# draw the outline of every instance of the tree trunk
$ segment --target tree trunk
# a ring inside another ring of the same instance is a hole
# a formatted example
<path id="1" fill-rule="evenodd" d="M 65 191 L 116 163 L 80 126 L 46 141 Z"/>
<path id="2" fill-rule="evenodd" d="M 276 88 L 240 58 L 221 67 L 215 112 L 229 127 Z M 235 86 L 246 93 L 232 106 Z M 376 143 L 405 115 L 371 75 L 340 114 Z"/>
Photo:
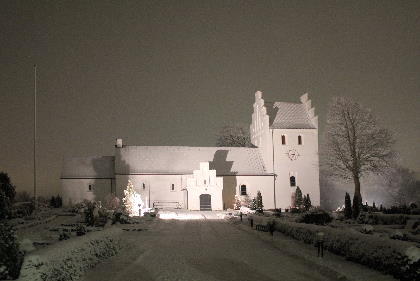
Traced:
<path id="1" fill-rule="evenodd" d="M 353 201 L 353 208 L 355 207 L 354 205 L 357 204 L 359 208 L 361 208 L 363 203 L 360 188 L 360 178 L 358 175 L 354 175 L 354 181 L 355 187 Z"/>
<path id="2" fill-rule="evenodd" d="M 356 196 L 360 198 L 361 198 L 360 185 L 360 180 L 359 176 L 355 176 L 357 175 L 353 176 L 354 180 L 355 187 L 354 192 L 354 196 Z"/>

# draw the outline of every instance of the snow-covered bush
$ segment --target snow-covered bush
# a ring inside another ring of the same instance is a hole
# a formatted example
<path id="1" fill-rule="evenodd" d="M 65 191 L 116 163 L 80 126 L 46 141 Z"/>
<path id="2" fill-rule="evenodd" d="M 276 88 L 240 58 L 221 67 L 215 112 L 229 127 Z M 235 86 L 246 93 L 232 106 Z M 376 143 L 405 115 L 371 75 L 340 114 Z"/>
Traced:
<path id="1" fill-rule="evenodd" d="M 13 218 L 18 218 L 30 216 L 33 212 L 35 208 L 34 203 L 32 202 L 19 202 L 14 204 L 13 204 L 10 210 L 10 216 Z"/>
<path id="2" fill-rule="evenodd" d="M 316 240 L 316 236 L 319 231 L 325 233 L 324 240 L 324 247 L 328 250 L 336 254 L 344 256 L 348 259 L 365 265 L 388 274 L 392 274 L 395 277 L 401 280 L 416 280 L 420 273 L 420 249 L 415 247 L 408 249 L 410 245 L 405 242 L 363 234 L 355 231 L 342 230 L 318 225 L 293 223 L 280 220 L 276 220 L 275 229 L 298 240 L 304 241 L 306 243 L 313 244 Z"/>
<path id="3" fill-rule="evenodd" d="M 23 260 L 23 253 L 19 249 L 19 245 L 16 239 L 16 236 L 13 228 L 9 225 L 4 222 L 0 222 L 0 279 L 15 279 L 18 277 L 20 268 Z"/>
<path id="4" fill-rule="evenodd" d="M 373 226 L 369 225 L 363 225 L 360 231 L 361 233 L 368 234 L 373 234 L 374 230 Z"/>
<path id="5" fill-rule="evenodd" d="M 372 213 L 368 213 L 362 212 L 357 219 L 358 223 L 377 225 L 398 225 L 396 224 L 402 225 L 406 224 L 407 221 L 410 217 L 407 215 L 392 214 Z"/>
<path id="6" fill-rule="evenodd" d="M 395 230 L 394 232 L 390 234 L 390 238 L 392 239 L 405 241 L 409 239 L 408 238 L 406 234 L 404 234 L 399 230 Z"/>
<path id="7" fill-rule="evenodd" d="M 120 206 L 120 200 L 116 195 L 112 194 L 108 194 L 105 199 L 105 208 L 109 210 L 117 210 Z"/>
<path id="8" fill-rule="evenodd" d="M 76 228 L 76 232 L 77 236 L 82 236 L 86 234 L 87 232 L 86 228 L 83 224 L 79 224 Z"/>
<path id="9" fill-rule="evenodd" d="M 255 210 L 253 210 L 247 207 L 243 206 L 241 206 L 239 210 L 242 214 L 251 214 L 255 213 Z"/>
<path id="10" fill-rule="evenodd" d="M 77 280 L 88 270 L 103 260 L 115 255 L 121 249 L 122 245 L 120 240 L 121 230 L 113 228 L 106 231 L 92 232 L 87 235 L 74 238 L 45 248 L 25 257 L 24 263 L 23 263 L 19 280 L 24 281 L 58 281 Z"/>
<path id="11" fill-rule="evenodd" d="M 309 211 L 302 214 L 298 217 L 296 221 L 298 222 L 310 224 L 315 224 L 324 225 L 332 221 L 332 216 L 327 212 L 321 209 L 313 209 Z"/>

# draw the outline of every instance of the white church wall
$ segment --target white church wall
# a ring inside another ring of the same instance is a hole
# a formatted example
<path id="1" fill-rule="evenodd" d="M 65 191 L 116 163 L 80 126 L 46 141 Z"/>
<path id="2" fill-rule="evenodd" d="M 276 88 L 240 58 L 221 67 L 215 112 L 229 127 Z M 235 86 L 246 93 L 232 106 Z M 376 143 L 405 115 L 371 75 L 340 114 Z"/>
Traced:
<path id="1" fill-rule="evenodd" d="M 274 176 L 236 176 L 236 180 L 237 184 L 236 189 L 236 194 L 241 195 L 240 189 L 241 185 L 246 185 L 247 194 L 251 199 L 257 196 L 257 192 L 260 191 L 262 196 L 263 200 L 264 209 L 273 209 L 276 207 L 274 201 Z"/>
<path id="2" fill-rule="evenodd" d="M 279 208 L 289 208 L 291 204 L 291 197 L 297 186 L 299 186 L 303 194 L 309 194 L 313 205 L 317 206 L 320 205 L 319 172 L 318 137 L 317 129 L 275 129 L 273 134 L 275 144 L 274 153 L 274 168 L 277 175 L 276 182 L 276 196 Z M 295 176 L 296 182 L 296 186 L 290 186 L 290 176 Z M 286 135 L 286 144 L 282 145 L 282 135 Z M 302 136 L 302 144 L 298 145 L 298 136 Z"/>
<path id="3" fill-rule="evenodd" d="M 126 188 L 129 178 L 133 184 L 136 191 L 141 195 L 142 199 L 149 207 L 153 207 L 153 203 L 162 202 L 164 201 L 164 206 L 174 207 L 178 204 L 180 208 L 186 208 L 185 195 L 183 189 L 186 184 L 185 179 L 183 175 L 116 175 L 116 183 L 117 195 L 120 199 L 124 197 L 123 192 Z M 173 184 L 173 190 L 171 189 Z"/>
<path id="4" fill-rule="evenodd" d="M 114 187 L 114 180 L 110 179 L 62 179 L 61 181 L 63 204 L 65 206 L 67 206 L 81 202 L 86 199 L 87 200 L 91 200 L 100 201 L 104 202 L 106 196 L 111 193 Z"/>

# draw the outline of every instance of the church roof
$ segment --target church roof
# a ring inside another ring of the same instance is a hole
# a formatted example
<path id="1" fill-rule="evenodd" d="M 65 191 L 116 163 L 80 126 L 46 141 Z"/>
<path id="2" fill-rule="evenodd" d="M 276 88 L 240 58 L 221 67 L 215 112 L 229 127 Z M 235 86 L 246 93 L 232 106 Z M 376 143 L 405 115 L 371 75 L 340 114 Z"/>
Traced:
<path id="1" fill-rule="evenodd" d="M 315 129 L 316 127 L 311 120 L 308 112 L 306 108 L 305 104 L 299 103 L 275 102 L 274 107 L 278 109 L 276 115 L 272 124 L 271 123 L 271 128 L 276 129 Z"/>
<path id="2" fill-rule="evenodd" d="M 63 166 L 61 178 L 114 178 L 115 176 L 114 168 L 115 158 L 114 156 L 93 156 L 91 157 L 76 157 L 66 158 L 63 162 Z"/>
<path id="3" fill-rule="evenodd" d="M 217 175 L 264 175 L 268 174 L 265 169 L 262 158 L 257 148 L 231 147 L 199 147 L 177 146 L 124 146 L 126 147 L 116 149 L 116 174 L 192 174 L 194 170 L 199 169 L 199 162 L 209 162 L 210 168 L 216 170 Z"/>

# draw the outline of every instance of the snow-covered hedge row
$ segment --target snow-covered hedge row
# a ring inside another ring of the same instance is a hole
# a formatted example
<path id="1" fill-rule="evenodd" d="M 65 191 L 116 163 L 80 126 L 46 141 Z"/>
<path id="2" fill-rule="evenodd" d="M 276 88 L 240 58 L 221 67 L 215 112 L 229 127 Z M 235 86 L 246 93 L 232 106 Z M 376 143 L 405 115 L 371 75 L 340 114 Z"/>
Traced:
<path id="1" fill-rule="evenodd" d="M 420 274 L 420 249 L 404 242 L 387 239 L 359 233 L 351 230 L 346 231 L 332 228 L 327 226 L 321 226 L 308 224 L 288 222 L 275 219 L 275 229 L 298 240 L 311 244 L 316 241 L 316 235 L 319 231 L 324 233 L 324 247 L 334 253 L 344 256 L 348 259 L 365 265 L 391 275 L 402 280 L 416 280 Z"/>
<path id="2" fill-rule="evenodd" d="M 359 216 L 358 221 L 360 223 L 370 224 L 377 225 L 397 225 L 397 224 L 401 225 L 406 224 L 407 220 L 411 218 L 412 219 L 416 219 L 420 220 L 420 216 L 409 215 L 399 214 L 393 214 L 371 213 L 363 213 Z"/>
<path id="3" fill-rule="evenodd" d="M 83 273 L 101 261 L 115 255 L 121 248 L 122 244 L 119 238 L 122 230 L 113 228 L 102 231 L 89 233 L 89 234 L 58 243 L 29 255 L 25 257 L 24 262 L 22 266 L 19 280 L 24 281 L 59 281 L 76 280 L 80 278 Z"/>

